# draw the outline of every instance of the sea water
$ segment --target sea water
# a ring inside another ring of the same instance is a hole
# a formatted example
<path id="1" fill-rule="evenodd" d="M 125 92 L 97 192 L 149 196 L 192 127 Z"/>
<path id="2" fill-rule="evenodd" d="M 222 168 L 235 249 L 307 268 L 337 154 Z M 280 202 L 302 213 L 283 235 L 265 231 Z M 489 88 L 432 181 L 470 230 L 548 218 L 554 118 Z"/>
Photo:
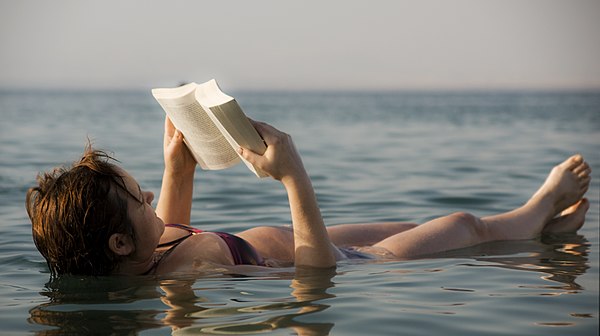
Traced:
<path id="1" fill-rule="evenodd" d="M 442 335 L 598 335 L 599 238 L 600 92 L 232 92 L 250 117 L 270 123 L 292 135 L 315 186 L 324 219 L 328 225 L 377 221 L 410 221 L 419 223 L 457 211 L 466 211 L 482 216 L 506 211 L 521 205 L 542 183 L 551 167 L 576 152 L 582 153 L 594 169 L 592 186 L 587 194 L 591 205 L 583 228 L 576 234 L 545 235 L 534 240 L 491 243 L 416 260 L 385 262 L 342 262 L 335 270 L 289 269 L 266 276 L 221 276 L 201 277 L 191 274 L 168 277 L 97 278 L 71 277 L 51 279 L 45 263 L 34 247 L 24 204 L 26 190 L 34 184 L 36 173 L 78 159 L 87 141 L 114 154 L 146 190 L 159 194 L 162 172 L 162 132 L 164 113 L 148 92 L 0 92 L 0 333 L 9 335 L 102 333 L 154 335 L 223 334 Z M 255 178 L 244 166 L 222 171 L 197 171 L 191 224 L 203 229 L 237 232 L 257 225 L 289 225 L 289 210 L 284 190 L 276 181 Z"/>

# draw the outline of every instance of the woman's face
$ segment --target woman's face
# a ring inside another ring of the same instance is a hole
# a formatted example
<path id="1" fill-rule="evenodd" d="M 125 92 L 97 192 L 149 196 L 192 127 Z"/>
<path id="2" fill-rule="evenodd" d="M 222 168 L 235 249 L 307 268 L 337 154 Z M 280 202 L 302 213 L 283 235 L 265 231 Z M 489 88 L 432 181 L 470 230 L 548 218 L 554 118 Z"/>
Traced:
<path id="1" fill-rule="evenodd" d="M 149 191 L 143 191 L 133 177 L 124 170 L 120 173 L 122 175 L 129 193 L 135 197 L 135 199 L 127 194 L 128 206 L 128 214 L 133 226 L 135 237 L 135 246 L 134 257 L 147 258 L 153 254 L 165 229 L 164 223 L 156 214 L 152 204 L 154 197 L 153 193 Z"/>

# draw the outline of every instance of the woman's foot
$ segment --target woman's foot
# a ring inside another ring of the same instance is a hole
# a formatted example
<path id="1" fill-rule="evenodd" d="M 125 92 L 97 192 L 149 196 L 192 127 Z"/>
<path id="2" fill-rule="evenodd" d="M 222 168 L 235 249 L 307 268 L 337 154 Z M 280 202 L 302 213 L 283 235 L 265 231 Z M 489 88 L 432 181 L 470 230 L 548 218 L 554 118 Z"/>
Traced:
<path id="1" fill-rule="evenodd" d="M 550 213 L 548 218 L 552 218 L 580 200 L 588 189 L 591 178 L 590 176 L 591 170 L 589 166 L 584 160 L 582 156 L 578 154 L 571 157 L 553 168 L 543 185 L 540 188 L 532 197 L 530 202 L 543 203 L 548 204 Z"/>
<path id="2" fill-rule="evenodd" d="M 589 201 L 585 198 L 578 202 L 561 212 L 559 216 L 553 219 L 544 227 L 543 232 L 548 233 L 555 233 L 574 232 L 578 230 L 583 225 L 585 220 L 585 216 L 589 208 Z"/>

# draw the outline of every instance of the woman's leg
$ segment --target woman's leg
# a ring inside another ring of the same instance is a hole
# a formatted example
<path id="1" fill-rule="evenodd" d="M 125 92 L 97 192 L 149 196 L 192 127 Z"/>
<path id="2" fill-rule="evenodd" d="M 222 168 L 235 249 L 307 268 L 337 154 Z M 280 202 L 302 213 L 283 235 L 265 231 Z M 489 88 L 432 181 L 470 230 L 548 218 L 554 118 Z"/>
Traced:
<path id="1" fill-rule="evenodd" d="M 419 224 L 403 222 L 384 222 L 382 223 L 339 224 L 327 227 L 332 243 L 339 247 L 354 246 L 369 246 L 402 232 L 415 228 Z M 263 257 L 292 262 L 294 256 L 293 233 L 291 227 L 268 227 L 264 226 L 250 229 L 240 233 L 238 235 L 251 243 Z M 586 213 L 589 207 L 588 199 L 584 199 L 563 211 L 560 216 L 550 220 L 543 230 L 545 232 L 574 232 L 583 225 Z M 376 253 L 382 251 L 370 251 Z M 456 213 L 454 216 L 459 217 Z"/>
<path id="2" fill-rule="evenodd" d="M 500 240 L 532 239 L 541 233 L 546 225 L 551 223 L 554 217 L 580 200 L 589 187 L 591 170 L 580 155 L 575 155 L 553 168 L 545 182 L 524 206 L 503 214 L 481 218 L 465 213 L 457 213 L 436 219 L 378 242 L 373 246 L 387 249 L 399 258 L 412 257 L 466 247 L 489 241 Z"/>
<path id="3" fill-rule="evenodd" d="M 374 244 L 396 234 L 400 233 L 418 226 L 418 224 L 405 222 L 382 222 L 378 223 L 366 223 L 344 224 L 328 226 L 327 229 L 331 242 L 335 245 L 340 247 L 355 246 L 369 246 Z"/>
<path id="4" fill-rule="evenodd" d="M 346 224 L 335 225 L 326 227 L 332 244 L 339 247 L 354 246 L 368 246 L 399 233 L 413 228 L 418 225 L 414 223 L 394 222 L 384 222 L 380 223 L 368 223 Z M 248 241 L 259 253 L 263 257 L 276 259 L 284 261 L 293 261 L 294 255 L 294 248 L 293 231 L 291 227 L 282 227 L 260 226 L 241 232 L 236 235 Z"/>

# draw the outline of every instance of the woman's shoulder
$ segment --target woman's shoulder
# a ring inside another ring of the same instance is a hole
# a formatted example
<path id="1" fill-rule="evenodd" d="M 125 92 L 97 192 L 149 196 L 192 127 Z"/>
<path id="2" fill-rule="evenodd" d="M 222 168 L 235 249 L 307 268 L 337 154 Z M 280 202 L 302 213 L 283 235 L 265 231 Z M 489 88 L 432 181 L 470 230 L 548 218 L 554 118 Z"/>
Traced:
<path id="1" fill-rule="evenodd" d="M 226 243 L 218 236 L 209 232 L 202 233 L 193 235 L 183 241 L 167 256 L 161 262 L 156 273 L 182 272 L 191 271 L 208 268 L 216 268 L 220 265 L 233 265 L 233 259 Z"/>

